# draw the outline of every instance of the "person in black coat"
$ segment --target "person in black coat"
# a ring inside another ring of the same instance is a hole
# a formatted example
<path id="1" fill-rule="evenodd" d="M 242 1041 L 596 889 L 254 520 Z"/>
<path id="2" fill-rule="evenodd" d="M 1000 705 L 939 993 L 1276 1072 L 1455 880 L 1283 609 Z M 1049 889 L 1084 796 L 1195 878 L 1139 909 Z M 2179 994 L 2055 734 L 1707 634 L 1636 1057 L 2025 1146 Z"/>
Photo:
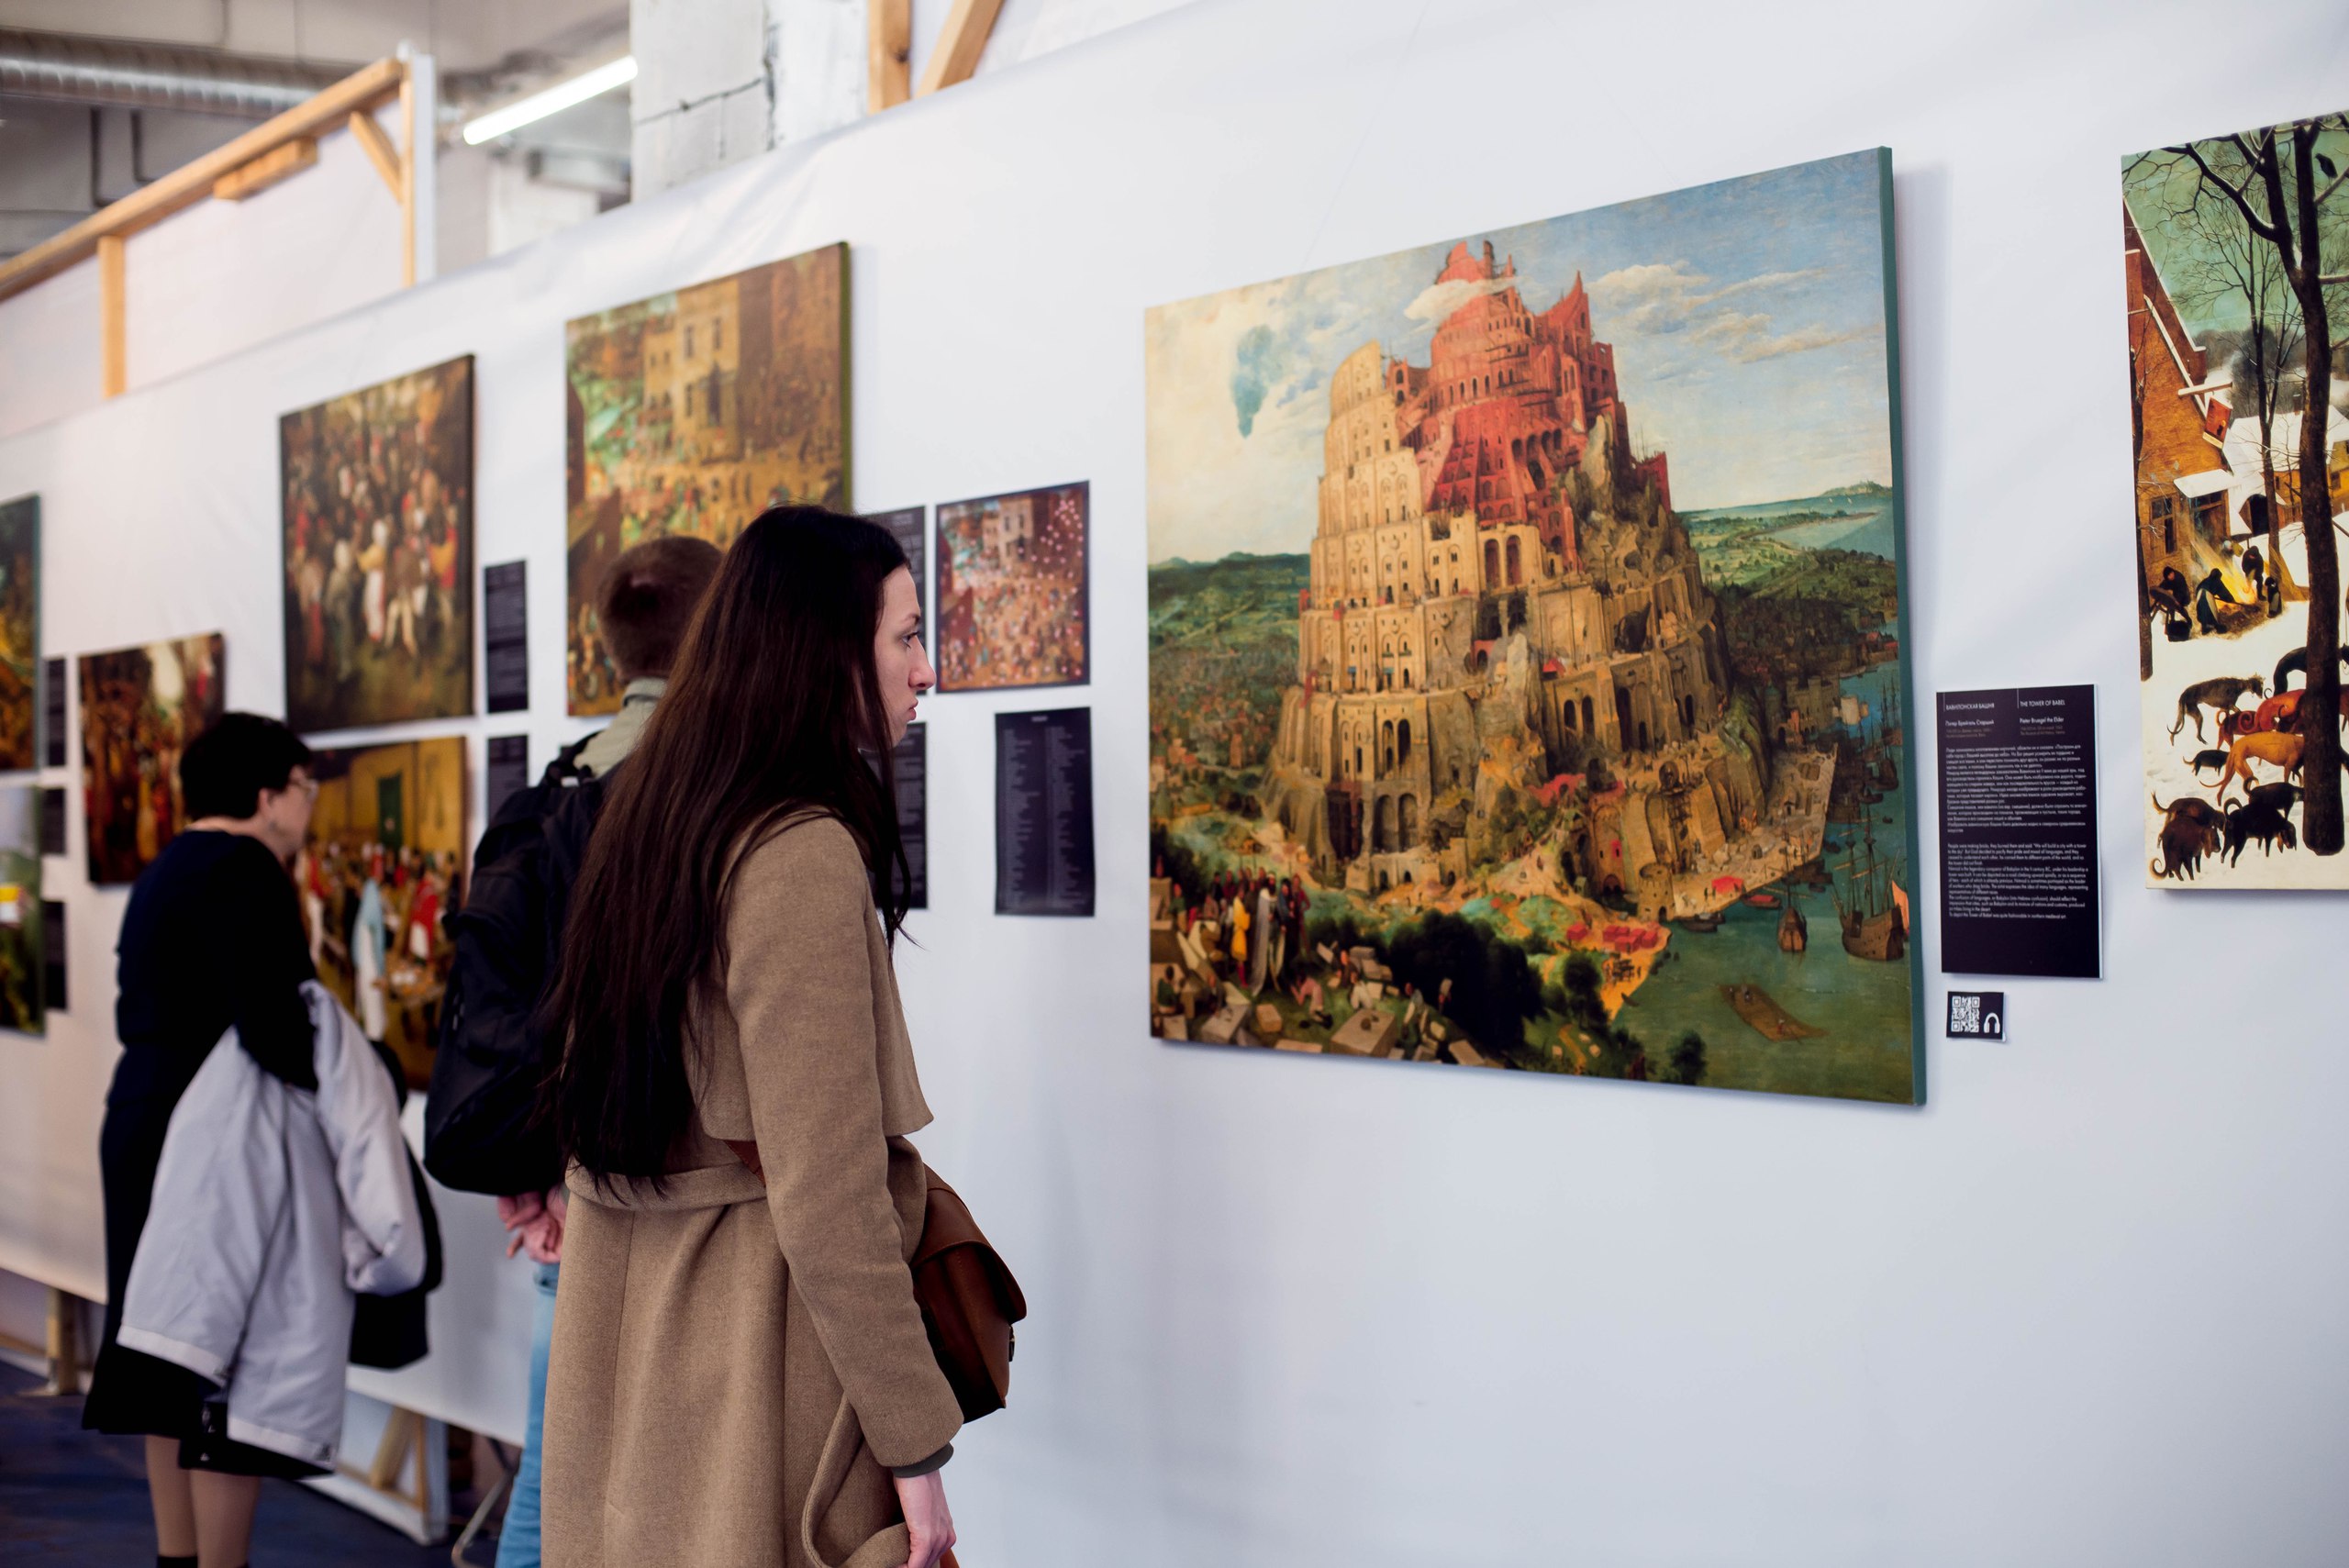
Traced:
<path id="1" fill-rule="evenodd" d="M 317 792 L 309 749 L 282 722 L 230 712 L 188 747 L 179 767 L 189 822 L 133 885 L 119 938 L 117 1031 L 123 1049 L 108 1095 L 100 1143 L 109 1290 L 104 1332 L 83 1424 L 104 1433 L 143 1435 L 161 1563 L 244 1564 L 262 1475 L 316 1475 L 317 1469 L 225 1438 L 214 1385 L 189 1371 L 117 1344 L 121 1307 L 173 1111 L 210 1051 L 230 1028 L 260 1065 L 295 1088 L 316 1089 L 310 1016 L 299 986 L 315 976 L 289 862 L 305 841 Z"/>

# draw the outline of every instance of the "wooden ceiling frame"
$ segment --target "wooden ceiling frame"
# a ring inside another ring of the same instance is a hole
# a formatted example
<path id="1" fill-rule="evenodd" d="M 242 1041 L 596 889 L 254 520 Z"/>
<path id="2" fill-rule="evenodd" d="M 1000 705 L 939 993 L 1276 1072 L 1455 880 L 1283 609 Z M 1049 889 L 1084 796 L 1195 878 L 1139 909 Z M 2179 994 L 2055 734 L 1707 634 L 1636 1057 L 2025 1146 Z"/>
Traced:
<path id="1" fill-rule="evenodd" d="M 95 257 L 100 268 L 102 380 L 106 397 L 117 396 L 126 388 L 125 295 L 125 240 L 207 197 L 239 201 L 316 163 L 317 139 L 340 128 L 351 131 L 402 208 L 402 286 L 414 284 L 417 266 L 417 106 L 414 77 L 407 61 L 387 58 L 362 68 L 301 104 L 214 150 L 157 179 L 50 239 L 0 265 L 0 299 L 6 299 Z M 400 144 L 395 148 L 373 117 L 374 110 L 395 98 L 399 104 Z"/>

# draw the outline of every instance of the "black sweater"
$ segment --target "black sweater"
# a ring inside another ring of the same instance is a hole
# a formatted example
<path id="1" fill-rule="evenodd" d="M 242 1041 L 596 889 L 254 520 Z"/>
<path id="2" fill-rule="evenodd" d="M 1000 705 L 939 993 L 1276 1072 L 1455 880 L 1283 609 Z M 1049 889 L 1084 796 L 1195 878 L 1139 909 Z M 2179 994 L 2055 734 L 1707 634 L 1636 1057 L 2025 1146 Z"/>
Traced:
<path id="1" fill-rule="evenodd" d="M 314 977 L 295 885 L 267 847 L 252 836 L 197 829 L 177 835 L 132 888 L 118 942 L 117 1036 L 125 1049 L 108 1096 L 110 1106 L 148 1099 L 175 1104 L 214 1045 L 232 1025 L 244 1047 L 262 1067 L 296 1087 L 316 1088 L 309 1014 L 297 987 Z"/>

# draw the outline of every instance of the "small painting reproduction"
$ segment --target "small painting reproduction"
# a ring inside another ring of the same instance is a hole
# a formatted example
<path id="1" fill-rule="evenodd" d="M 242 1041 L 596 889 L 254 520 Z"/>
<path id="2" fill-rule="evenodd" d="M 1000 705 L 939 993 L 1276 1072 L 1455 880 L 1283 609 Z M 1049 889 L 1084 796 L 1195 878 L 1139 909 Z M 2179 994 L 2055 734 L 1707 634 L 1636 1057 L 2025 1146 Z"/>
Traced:
<path id="1" fill-rule="evenodd" d="M 225 711 L 225 643 L 218 633 L 83 656 L 79 660 L 88 878 L 99 885 L 132 883 L 186 823 L 178 773 L 180 754 Z"/>
<path id="2" fill-rule="evenodd" d="M 0 786 L 0 1028 L 37 1035 L 45 1033 L 45 960 L 39 828 L 39 788 L 28 784 Z"/>
<path id="3" fill-rule="evenodd" d="M 566 688 L 570 714 L 618 712 L 622 686 L 596 620 L 595 597 L 603 575 L 622 550 L 655 535 L 691 534 L 726 548 L 751 519 L 775 504 L 804 503 L 844 510 L 848 503 L 847 246 L 835 245 L 573 320 L 566 327 L 568 555 Z"/>
<path id="4" fill-rule="evenodd" d="M 311 769 L 319 784 L 308 842 L 295 866 L 312 958 L 321 980 L 345 1004 L 369 1038 L 391 1047 L 414 1087 L 427 1084 L 452 953 L 445 918 L 458 906 L 465 850 L 465 741 L 451 737 L 316 753 Z"/>
<path id="5" fill-rule="evenodd" d="M 1454 240 L 1160 307 L 1147 320 L 1150 1027 L 1161 1039 L 1910 1104 L 1923 1098 L 1911 894 L 1917 855 L 1903 614 L 1889 153 L 1877 149 Z"/>
<path id="6" fill-rule="evenodd" d="M 1077 484 L 940 506 L 937 514 L 936 653 L 941 692 L 1080 684 L 1087 681 L 1089 485 Z"/>
<path id="7" fill-rule="evenodd" d="M 28 770 L 37 766 L 35 741 L 39 661 L 39 498 L 28 496 L 0 504 L 0 772 Z"/>
<path id="8" fill-rule="evenodd" d="M 2349 332 L 2349 294 L 2340 287 L 2349 233 L 2349 114 L 2339 114 L 2152 150 L 2124 160 L 2122 183 L 2141 712 L 2147 884 L 2173 889 L 2349 889 L 2349 855 L 2344 855 L 2343 722 L 2349 715 L 2349 653 L 2343 650 L 2339 532 L 2349 518 L 2349 382 L 2342 355 Z"/>
<path id="9" fill-rule="evenodd" d="M 473 703 L 473 359 L 468 355 L 282 417 L 280 428 L 287 723 L 305 734 L 471 713 Z"/>

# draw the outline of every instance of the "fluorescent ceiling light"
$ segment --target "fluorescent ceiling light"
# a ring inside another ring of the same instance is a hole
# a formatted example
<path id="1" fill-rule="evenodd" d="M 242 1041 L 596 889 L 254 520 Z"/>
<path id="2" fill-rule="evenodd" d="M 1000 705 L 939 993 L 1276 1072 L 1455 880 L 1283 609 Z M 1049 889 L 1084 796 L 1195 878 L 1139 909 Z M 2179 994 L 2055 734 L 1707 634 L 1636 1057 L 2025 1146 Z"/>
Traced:
<path id="1" fill-rule="evenodd" d="M 632 81 L 638 73 L 637 62 L 630 54 L 464 124 L 462 139 L 469 145 L 477 145 L 507 134 Z"/>

